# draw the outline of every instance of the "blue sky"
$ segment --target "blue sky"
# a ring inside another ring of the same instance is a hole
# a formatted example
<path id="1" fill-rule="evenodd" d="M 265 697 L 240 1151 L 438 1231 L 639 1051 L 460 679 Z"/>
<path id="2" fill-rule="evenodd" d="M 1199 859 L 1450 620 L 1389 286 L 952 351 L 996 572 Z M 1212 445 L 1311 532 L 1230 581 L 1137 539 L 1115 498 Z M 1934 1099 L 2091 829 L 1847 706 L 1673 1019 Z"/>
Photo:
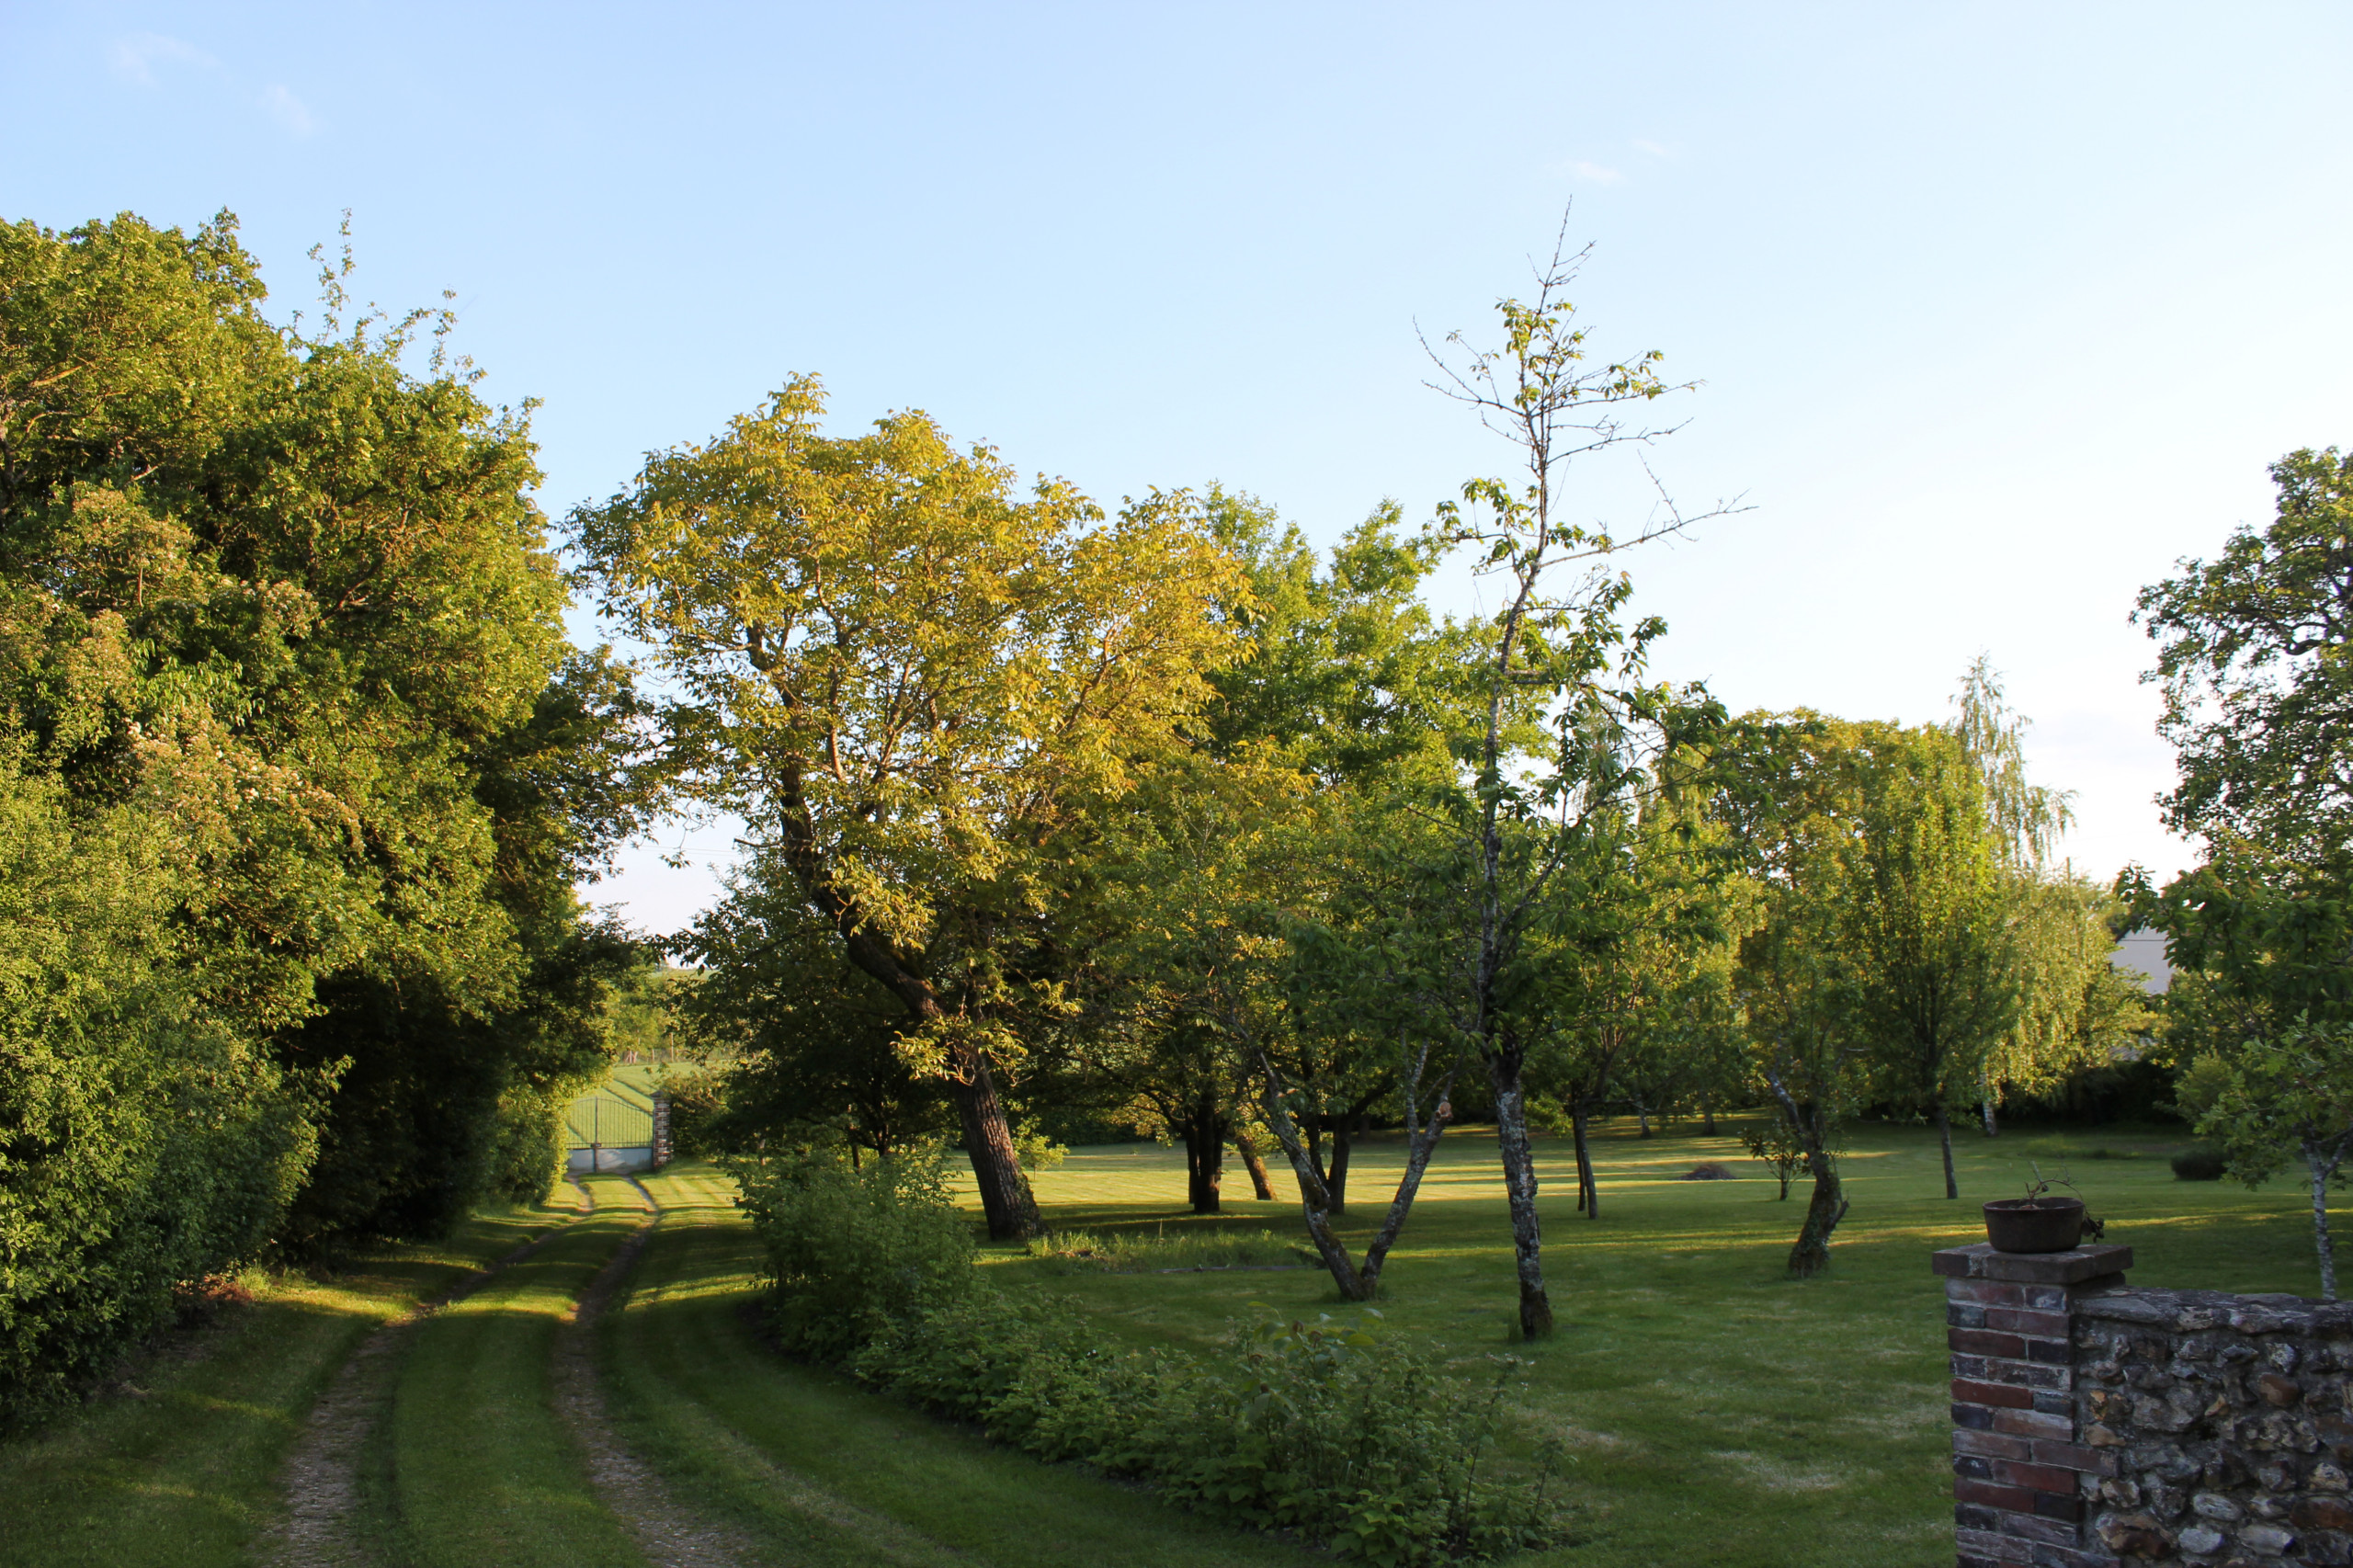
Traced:
<path id="1" fill-rule="evenodd" d="M 613 492 L 647 449 L 707 435 L 797 369 L 824 374 L 844 426 L 905 405 L 1102 497 L 1215 480 L 1257 494 L 1324 540 L 1393 496 L 1413 518 L 1509 454 L 1426 387 L 1415 331 L 1481 330 L 1572 202 L 1572 233 L 1597 246 L 1576 295 L 1604 350 L 1664 349 L 1671 373 L 1705 381 L 1654 465 L 1685 503 L 1742 494 L 1753 508 L 1631 562 L 1643 605 L 1671 622 L 1658 673 L 1706 679 L 1733 704 L 1931 721 L 1981 650 L 2005 673 L 2043 779 L 2079 791 L 2074 857 L 2089 872 L 2183 862 L 2149 801 L 2169 779 L 2132 594 L 2270 508 L 2265 464 L 2296 446 L 2353 443 L 2353 103 L 2341 88 L 2353 15 L 2347 6 L 0 6 L 0 217 L 62 226 L 123 210 L 180 224 L 234 209 L 284 310 L 312 295 L 306 251 L 352 209 L 360 296 L 404 306 L 456 290 L 462 342 L 499 398 L 538 397 L 549 512 Z M 652 929 L 676 929 L 708 894 L 723 829 L 680 833 L 698 864 L 673 872 L 644 850 L 599 892 Z M 1597 468 L 1573 505 L 1620 520 L 1642 509 L 1637 473 Z"/>

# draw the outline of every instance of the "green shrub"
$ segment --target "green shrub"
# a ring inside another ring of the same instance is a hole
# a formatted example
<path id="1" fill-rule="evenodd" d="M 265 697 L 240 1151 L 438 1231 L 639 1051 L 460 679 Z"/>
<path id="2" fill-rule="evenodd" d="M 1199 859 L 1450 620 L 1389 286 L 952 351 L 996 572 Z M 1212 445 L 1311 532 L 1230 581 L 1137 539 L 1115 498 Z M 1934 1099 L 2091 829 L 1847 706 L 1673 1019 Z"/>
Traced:
<path id="1" fill-rule="evenodd" d="M 497 1102 L 494 1130 L 489 1142 L 488 1193 L 513 1202 L 529 1205 L 546 1201 L 560 1179 L 566 1161 L 562 1104 L 553 1093 L 535 1085 L 519 1085 L 510 1088 Z"/>
<path id="2" fill-rule="evenodd" d="M 670 1130 L 673 1151 L 680 1158 L 722 1153 L 711 1135 L 718 1119 L 726 1108 L 721 1074 L 702 1064 L 672 1065 L 664 1072 L 659 1086 L 670 1107 Z"/>
<path id="3" fill-rule="evenodd" d="M 1543 1484 L 1481 1473 L 1500 1424 L 1508 1360 L 1483 1392 L 1441 1376 L 1423 1356 L 1381 1336 L 1372 1324 L 1263 1322 L 1238 1332 L 1217 1361 L 1104 1346 L 1071 1306 L 988 1290 L 980 1283 L 970 1231 L 947 1197 L 936 1159 L 905 1156 L 854 1168 L 834 1153 L 813 1150 L 727 1162 L 770 1257 L 776 1332 L 790 1351 L 846 1366 L 859 1379 L 1049 1461 L 1075 1461 L 1152 1484 L 1190 1508 L 1264 1530 L 1286 1531 L 1339 1554 L 1385 1565 L 1427 1563 L 1452 1556 L 1491 1556 L 1558 1540 Z"/>
<path id="4" fill-rule="evenodd" d="M 2227 1158 L 2220 1148 L 2200 1144 L 2174 1156 L 2169 1164 L 2177 1179 L 2193 1181 L 2220 1180 L 2227 1172 Z"/>
<path id="5" fill-rule="evenodd" d="M 1063 1164 L 1069 1152 L 1067 1147 L 1055 1142 L 1045 1133 L 1031 1129 L 1017 1134 L 1014 1141 L 1017 1156 L 1023 1169 L 1029 1171 L 1040 1171 L 1058 1168 Z"/>
<path id="6" fill-rule="evenodd" d="M 1507 1363 L 1483 1394 L 1438 1375 L 1424 1358 L 1379 1335 L 1370 1324 L 1267 1321 L 1238 1331 L 1220 1362 L 1207 1365 L 1161 1353 L 1107 1350 L 1093 1341 L 1075 1314 L 989 1292 L 900 1325 L 859 1348 L 850 1364 L 858 1377 L 1048 1460 L 1074 1460 L 1151 1483 L 1192 1509 L 1259 1529 L 1291 1532 L 1338 1554 L 1383 1564 L 1426 1563 L 1452 1556 L 1490 1556 L 1557 1540 L 1543 1487 L 1480 1474 L 1499 1424 Z"/>
<path id="7" fill-rule="evenodd" d="M 799 1150 L 726 1161 L 740 1187 L 739 1199 L 767 1247 L 775 1295 L 773 1327 L 788 1350 L 815 1358 L 836 1359 L 888 1331 L 968 1297 L 977 1287 L 971 1230 L 946 1196 L 938 1156 L 917 1152 L 852 1166 L 837 1150 Z"/>

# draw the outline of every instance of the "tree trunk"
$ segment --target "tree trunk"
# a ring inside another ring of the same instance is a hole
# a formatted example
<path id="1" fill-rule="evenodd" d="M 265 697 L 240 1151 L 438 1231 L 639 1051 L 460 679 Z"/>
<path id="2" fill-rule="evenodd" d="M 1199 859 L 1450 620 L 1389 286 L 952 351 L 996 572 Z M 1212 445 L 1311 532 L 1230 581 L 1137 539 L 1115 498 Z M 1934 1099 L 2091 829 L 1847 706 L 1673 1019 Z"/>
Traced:
<path id="1" fill-rule="evenodd" d="M 1540 1267 L 1540 1226 L 1537 1210 L 1538 1186 L 1527 1125 L 1521 1064 L 1518 1051 L 1507 1049 L 1490 1053 L 1487 1062 L 1498 1122 L 1498 1150 L 1504 1172 L 1514 1239 L 1519 1297 L 1518 1318 L 1522 1337 L 1532 1339 L 1548 1335 L 1555 1324 Z"/>
<path id="2" fill-rule="evenodd" d="M 1830 1237 L 1848 1209 L 1833 1156 L 1817 1145 L 1808 1153 L 1808 1163 L 1814 1178 L 1813 1189 L 1800 1236 L 1789 1258 L 1789 1271 L 1795 1277 L 1809 1278 L 1828 1268 Z"/>
<path id="3" fill-rule="evenodd" d="M 1779 1187 L 1778 1200 L 1786 1201 L 1789 1197 L 1790 1174 L 1790 1168 L 1785 1165 L 1776 1165 Z"/>
<path id="4" fill-rule="evenodd" d="M 1414 1124 L 1422 1067 L 1416 1063 L 1404 1092 L 1409 1156 L 1383 1224 L 1369 1245 L 1361 1270 L 1351 1261 L 1345 1246 L 1329 1226 L 1330 1195 L 1293 1119 L 1283 1104 L 1280 1081 L 1262 1050 L 1258 1058 L 1266 1078 L 1262 1111 L 1297 1174 L 1307 1227 L 1318 1252 L 1345 1300 L 1362 1301 L 1373 1299 L 1385 1259 L 1410 1211 L 1431 1154 L 1452 1116 L 1449 1094 L 1460 1067 L 1449 1071 L 1438 1093 L 1438 1101 L 1427 1126 Z"/>
<path id="5" fill-rule="evenodd" d="M 1702 1135 L 1708 1137 L 1717 1136 L 1717 1131 L 1711 1101 L 1702 1100 Z"/>
<path id="6" fill-rule="evenodd" d="M 1801 1232 L 1788 1261 L 1792 1277 L 1810 1278 L 1828 1268 L 1830 1237 L 1848 1209 L 1833 1155 L 1828 1152 L 1822 1119 L 1810 1105 L 1804 1115 L 1777 1076 L 1768 1076 L 1768 1085 L 1806 1150 L 1806 1163 L 1814 1178 L 1813 1190 Z"/>
<path id="7" fill-rule="evenodd" d="M 1187 1149 L 1189 1204 L 1196 1214 L 1215 1214 L 1221 1212 L 1221 1190 L 1225 1127 L 1224 1119 L 1215 1097 L 1202 1096 L 1192 1108 L 1183 1126 Z"/>
<path id="8" fill-rule="evenodd" d="M 1595 1181 L 1589 1145 L 1586 1105 L 1581 1095 L 1571 1099 L 1573 1141 L 1578 1188 L 1577 1208 L 1590 1218 L 1597 1218 L 1597 1187 Z"/>
<path id="9" fill-rule="evenodd" d="M 852 963 L 890 990 L 922 1028 L 938 1025 L 947 1015 L 928 981 L 870 925 L 861 903 L 835 883 L 802 789 L 800 763 L 788 760 L 779 776 L 779 828 L 788 863 L 805 895 L 833 924 Z M 949 1052 L 950 1084 L 992 1240 L 1024 1240 L 1041 1233 L 1035 1199 L 1016 1153 L 1008 1125 L 984 1056 L 959 1033 L 950 1032 Z M 756 668 L 772 669 L 756 652 L 753 661 Z"/>
<path id="10" fill-rule="evenodd" d="M 1940 1141 L 1947 1199 L 1958 1199 L 1958 1191 L 1953 1162 L 1950 1127 L 1949 1111 L 1943 1101 L 1938 1099 L 1936 1109 L 1937 1122 Z"/>
<path id="11" fill-rule="evenodd" d="M 2322 1297 L 2324 1301 L 2334 1301 L 2337 1299 L 2332 1240 L 2327 1222 L 2326 1185 L 2338 1161 L 2329 1156 L 2326 1146 L 2307 1141 L 2302 1147 L 2309 1171 Z"/>
<path id="12" fill-rule="evenodd" d="M 1418 1073 L 1415 1085 L 1409 1088 L 1407 1108 L 1408 1160 L 1382 1226 L 1369 1245 L 1361 1275 L 1370 1293 L 1376 1286 L 1386 1258 L 1410 1210 L 1429 1160 L 1452 1115 L 1449 1094 L 1456 1074 L 1449 1070 L 1429 1123 L 1424 1128 L 1414 1127 L 1412 1097 L 1418 1093 Z"/>
<path id="13" fill-rule="evenodd" d="M 1346 1214 L 1346 1197 L 1354 1129 L 1351 1124 L 1355 1118 L 1336 1118 L 1331 1128 L 1331 1153 L 1326 1180 L 1332 1201 L 1332 1213 L 1337 1216 Z"/>
<path id="14" fill-rule="evenodd" d="M 1990 1094 L 1981 1101 L 1980 1113 L 1984 1135 L 1988 1138 L 1998 1137 L 1998 1131 L 1995 1103 Z"/>
<path id="15" fill-rule="evenodd" d="M 1635 1108 L 1638 1115 L 1639 1139 L 1649 1140 L 1653 1135 L 1646 1107 L 1643 1102 L 1637 1100 Z"/>
<path id="16" fill-rule="evenodd" d="M 1304 1221 L 1312 1242 L 1344 1299 L 1358 1301 L 1370 1300 L 1376 1284 L 1364 1278 L 1330 1224 L 1330 1198 L 1316 1163 L 1287 1108 L 1281 1104 L 1279 1086 L 1268 1065 L 1264 1114 L 1291 1163 L 1300 1190 Z"/>
<path id="17" fill-rule="evenodd" d="M 957 1072 L 951 1086 L 992 1240 L 1023 1240 L 1040 1233 L 1041 1227 L 1033 1195 L 1018 1159 L 987 1062 L 967 1043 L 959 1040 L 950 1053 Z"/>
<path id="18" fill-rule="evenodd" d="M 1236 1126 L 1232 1132 L 1232 1141 L 1252 1181 L 1256 1199 L 1260 1201 L 1273 1201 L 1276 1198 L 1266 1165 L 1254 1142 L 1244 1130 Z"/>

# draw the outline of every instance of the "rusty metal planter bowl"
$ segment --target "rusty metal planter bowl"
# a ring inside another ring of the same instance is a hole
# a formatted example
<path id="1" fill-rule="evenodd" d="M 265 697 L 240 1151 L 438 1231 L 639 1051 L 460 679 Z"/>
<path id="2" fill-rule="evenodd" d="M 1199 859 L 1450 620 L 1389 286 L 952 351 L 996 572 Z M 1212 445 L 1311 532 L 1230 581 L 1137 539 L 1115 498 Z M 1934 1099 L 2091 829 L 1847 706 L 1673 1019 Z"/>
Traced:
<path id="1" fill-rule="evenodd" d="M 2085 1208 L 2081 1199 L 2070 1197 L 2046 1197 L 2029 1199 L 2006 1199 L 1985 1202 L 1984 1209 L 1988 1240 L 1996 1252 L 2035 1254 L 2068 1251 L 2080 1244 Z"/>

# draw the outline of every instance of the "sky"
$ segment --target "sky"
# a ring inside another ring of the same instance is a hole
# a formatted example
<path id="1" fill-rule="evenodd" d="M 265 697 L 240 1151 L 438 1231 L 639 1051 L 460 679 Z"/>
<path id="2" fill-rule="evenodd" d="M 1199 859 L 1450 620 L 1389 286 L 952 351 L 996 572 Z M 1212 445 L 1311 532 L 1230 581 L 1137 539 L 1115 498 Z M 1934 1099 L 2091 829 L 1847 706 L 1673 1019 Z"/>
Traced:
<path id="1" fill-rule="evenodd" d="M 798 371 L 824 377 L 837 431 L 909 406 L 1102 499 L 1214 481 L 1257 495 L 1324 542 L 1392 497 L 1414 521 L 1513 453 L 1429 388 L 1422 337 L 1482 336 L 1562 226 L 1592 251 L 1573 293 L 1603 356 L 1660 350 L 1685 394 L 1649 463 L 1684 509 L 1742 508 L 1628 560 L 1640 608 L 1669 621 L 1653 672 L 1706 683 L 1733 706 L 1936 722 L 1980 653 L 2001 672 L 2039 780 L 2076 791 L 2070 859 L 2091 876 L 2188 864 L 2153 801 L 2173 778 L 2134 594 L 2272 513 L 2267 465 L 2292 449 L 2353 442 L 2353 6 L 2312 6 L 1097 5 L 32 6 L 0 0 L 0 218 L 60 228 L 124 210 L 183 226 L 233 210 L 283 312 L 314 299 L 312 249 L 350 211 L 358 296 L 401 308 L 455 293 L 458 334 L 494 400 L 534 398 L 549 515 L 614 494 L 652 450 L 709 436 Z M 712 897 L 732 835 L 718 824 L 673 825 L 589 892 L 650 931 L 677 931 Z M 1640 469 L 1604 461 L 1573 476 L 1570 515 L 1625 527 L 1650 505 Z M 1435 591 L 1446 609 L 1475 610 L 1483 585 L 1457 573 Z"/>

